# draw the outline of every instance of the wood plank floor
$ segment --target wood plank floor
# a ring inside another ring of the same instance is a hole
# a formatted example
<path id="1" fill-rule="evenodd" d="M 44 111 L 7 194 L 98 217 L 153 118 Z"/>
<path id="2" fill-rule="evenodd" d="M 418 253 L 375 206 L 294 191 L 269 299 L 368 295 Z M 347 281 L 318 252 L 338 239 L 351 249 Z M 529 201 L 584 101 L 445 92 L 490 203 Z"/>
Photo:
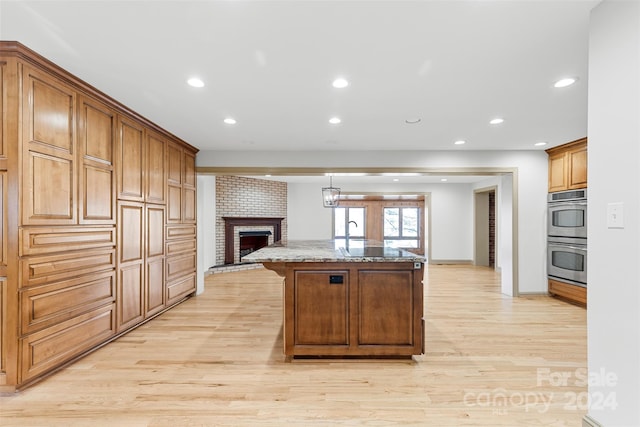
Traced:
<path id="1" fill-rule="evenodd" d="M 261 269 L 208 276 L 205 293 L 186 302 L 38 384 L 15 395 L 0 397 L 0 426 L 326 426 L 349 425 L 384 426 L 401 425 L 432 426 L 579 426 L 586 411 L 586 310 L 548 297 L 510 298 L 499 294 L 499 276 L 489 269 L 466 266 L 428 266 L 425 283 L 426 354 L 407 360 L 295 360 L 287 364 L 282 353 L 282 279 L 269 271 Z"/>

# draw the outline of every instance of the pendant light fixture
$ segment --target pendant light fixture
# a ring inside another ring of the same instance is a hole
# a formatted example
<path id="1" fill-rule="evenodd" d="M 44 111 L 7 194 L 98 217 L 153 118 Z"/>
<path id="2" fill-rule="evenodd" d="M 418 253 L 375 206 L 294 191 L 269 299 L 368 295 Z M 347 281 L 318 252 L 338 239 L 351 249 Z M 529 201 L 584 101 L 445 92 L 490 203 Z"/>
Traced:
<path id="1" fill-rule="evenodd" d="M 323 206 L 327 208 L 333 208 L 338 206 L 340 193 L 340 188 L 332 187 L 332 177 L 330 174 L 330 187 L 323 187 L 322 190 L 323 202 Z"/>

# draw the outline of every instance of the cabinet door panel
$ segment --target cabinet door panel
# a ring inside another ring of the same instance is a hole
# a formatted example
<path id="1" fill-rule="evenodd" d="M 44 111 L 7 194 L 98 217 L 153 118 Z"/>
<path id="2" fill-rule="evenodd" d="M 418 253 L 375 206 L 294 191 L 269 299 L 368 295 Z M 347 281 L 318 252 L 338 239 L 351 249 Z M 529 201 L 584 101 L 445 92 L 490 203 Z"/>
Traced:
<path id="1" fill-rule="evenodd" d="M 115 177 L 114 173 L 113 148 L 115 140 L 116 114 L 107 107 L 96 101 L 81 97 L 79 112 L 79 130 L 78 134 L 81 172 L 79 183 L 80 224 L 115 224 Z"/>
<path id="2" fill-rule="evenodd" d="M 31 142 L 37 142 L 68 154 L 73 154 L 75 137 L 74 120 L 75 92 L 65 85 L 53 79 L 45 77 L 25 66 L 27 76 L 24 89 L 27 93 L 24 99 L 29 100 L 27 119 L 29 126 L 28 136 Z"/>
<path id="3" fill-rule="evenodd" d="M 164 256 L 165 252 L 164 235 L 165 227 L 165 210 L 163 206 L 157 206 L 147 205 L 146 209 L 147 213 L 147 234 L 146 257 L 149 258 L 161 256 Z"/>
<path id="4" fill-rule="evenodd" d="M 27 165 L 23 188 L 31 190 L 22 193 L 24 206 L 23 219 L 23 225 L 50 224 L 75 224 L 74 205 L 74 166 L 72 160 L 52 156 L 29 151 L 26 158 Z"/>
<path id="5" fill-rule="evenodd" d="M 170 143 L 167 147 L 167 159 L 168 167 L 167 174 L 167 179 L 170 184 L 182 185 L 182 151 L 181 147 L 175 145 Z"/>
<path id="6" fill-rule="evenodd" d="M 8 209 L 7 202 L 7 171 L 0 171 L 0 244 L 0 276 L 6 276 L 7 260 L 7 246 L 8 242 L 7 237 L 7 214 L 6 210 Z"/>
<path id="7" fill-rule="evenodd" d="M 51 253 L 105 247 L 114 247 L 116 242 L 115 227 L 51 227 L 23 228 L 20 237 L 20 256 Z"/>
<path id="8" fill-rule="evenodd" d="M 6 88 L 4 81 L 6 73 L 6 62 L 2 62 L 0 65 L 0 116 L 5 121 L 8 115 L 4 113 L 7 111 L 5 92 Z M 6 159 L 7 155 L 6 139 L 4 126 L 0 128 L 0 159 Z"/>
<path id="9" fill-rule="evenodd" d="M 294 306 L 296 310 L 294 317 L 294 339 L 295 345 L 349 345 L 349 321 L 348 296 L 349 286 L 348 273 L 340 271 L 332 272 L 305 272 L 295 272 Z M 341 283 L 331 283 L 334 276 L 343 278 Z"/>
<path id="10" fill-rule="evenodd" d="M 146 280 L 146 316 L 150 316 L 163 309 L 165 303 L 164 262 L 164 258 L 157 258 L 147 263 Z"/>
<path id="11" fill-rule="evenodd" d="M 166 144 L 164 140 L 153 134 L 148 135 L 147 148 L 146 201 L 152 203 L 165 204 L 165 193 L 166 175 L 165 171 L 166 159 Z"/>
<path id="12" fill-rule="evenodd" d="M 144 216 L 143 213 L 144 209 L 142 203 L 128 202 L 119 202 L 119 219 L 118 223 L 119 233 L 119 263 L 125 263 L 133 261 L 142 261 L 143 257 L 143 247 L 144 243 L 143 234 L 143 220 Z"/>
<path id="13" fill-rule="evenodd" d="M 118 147 L 118 176 L 119 182 L 118 186 L 120 199 L 142 201 L 144 197 L 143 189 L 144 177 L 144 149 L 143 128 L 135 122 L 121 119 L 119 124 Z"/>
<path id="14" fill-rule="evenodd" d="M 61 282 L 26 289 L 20 295 L 22 315 L 21 334 L 27 334 L 60 323 L 97 307 L 112 303 L 115 299 L 116 292 L 115 285 L 115 271 L 108 271 L 100 273 L 87 275 Z"/>
<path id="15" fill-rule="evenodd" d="M 191 153 L 184 151 L 184 170 L 183 185 L 194 188 L 196 185 L 195 160 L 195 155 Z"/>
<path id="16" fill-rule="evenodd" d="M 173 304 L 191 293 L 195 292 L 196 288 L 196 283 L 195 274 L 191 274 L 167 285 L 167 306 Z"/>
<path id="17" fill-rule="evenodd" d="M 21 341 L 21 381 L 25 381 L 64 363 L 79 354 L 103 342 L 115 333 L 115 321 L 113 305 L 108 305 L 54 326 L 29 335 Z"/>
<path id="18" fill-rule="evenodd" d="M 141 262 L 128 265 L 129 266 L 119 268 L 118 287 L 118 296 L 117 300 L 118 306 L 118 332 L 130 327 L 143 320 L 144 307 L 143 302 L 144 288 L 143 266 Z"/>
<path id="19" fill-rule="evenodd" d="M 358 278 L 358 327 L 358 345 L 413 345 L 413 313 L 407 307 L 414 307 L 413 300 L 413 276 L 412 272 L 384 271 L 359 271 Z"/>
<path id="20" fill-rule="evenodd" d="M 25 257 L 19 261 L 21 266 L 19 285 L 21 287 L 35 286 L 62 280 L 86 274 L 108 270 L 113 270 L 115 267 L 115 249 L 94 249 L 64 253 L 60 253 L 52 255 Z"/>
<path id="21" fill-rule="evenodd" d="M 583 149 L 568 152 L 568 156 L 569 170 L 568 189 L 587 188 L 587 151 L 586 147 Z"/>
<path id="22" fill-rule="evenodd" d="M 567 186 L 567 173 L 565 165 L 565 153 L 560 153 L 549 157 L 549 180 L 548 191 L 550 192 L 566 190 Z"/>
<path id="23" fill-rule="evenodd" d="M 181 222 L 182 218 L 182 191 L 181 186 L 168 185 L 167 216 L 167 221 L 170 223 L 177 223 Z"/>
<path id="24" fill-rule="evenodd" d="M 76 94 L 71 88 L 57 80 L 26 66 L 23 69 L 23 136 L 22 225 L 63 225 L 76 223 L 76 187 L 75 146 L 76 142 L 75 119 Z"/>
<path id="25" fill-rule="evenodd" d="M 83 202 L 81 205 L 83 209 L 82 216 L 82 223 L 100 224 L 114 222 L 114 211 L 113 172 L 108 169 L 84 165 L 84 172 L 82 179 L 83 195 L 82 193 Z"/>
<path id="26" fill-rule="evenodd" d="M 196 253 L 189 253 L 183 255 L 167 258 L 166 262 L 167 278 L 168 281 L 172 281 L 180 277 L 195 271 L 196 267 Z"/>
<path id="27" fill-rule="evenodd" d="M 194 223 L 196 220 L 196 189 L 186 188 L 183 191 L 183 204 L 184 202 L 183 210 L 183 214 L 182 221 L 186 223 Z"/>

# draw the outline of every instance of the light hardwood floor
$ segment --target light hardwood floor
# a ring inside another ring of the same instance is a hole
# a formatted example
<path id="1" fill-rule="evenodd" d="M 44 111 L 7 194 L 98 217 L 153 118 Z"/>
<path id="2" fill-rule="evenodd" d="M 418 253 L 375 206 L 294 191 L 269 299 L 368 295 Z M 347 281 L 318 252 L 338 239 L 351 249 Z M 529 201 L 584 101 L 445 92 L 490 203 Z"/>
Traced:
<path id="1" fill-rule="evenodd" d="M 490 269 L 467 266 L 428 266 L 425 281 L 426 354 L 407 360 L 360 360 L 308 359 L 285 362 L 282 352 L 282 279 L 272 272 L 262 269 L 208 276 L 205 293 L 186 302 L 34 386 L 14 395 L 0 397 L 0 426 L 322 426 L 351 425 L 385 426 L 396 425 L 433 426 L 579 426 L 586 411 L 586 310 L 545 296 L 512 298 L 499 294 L 499 276 Z"/>

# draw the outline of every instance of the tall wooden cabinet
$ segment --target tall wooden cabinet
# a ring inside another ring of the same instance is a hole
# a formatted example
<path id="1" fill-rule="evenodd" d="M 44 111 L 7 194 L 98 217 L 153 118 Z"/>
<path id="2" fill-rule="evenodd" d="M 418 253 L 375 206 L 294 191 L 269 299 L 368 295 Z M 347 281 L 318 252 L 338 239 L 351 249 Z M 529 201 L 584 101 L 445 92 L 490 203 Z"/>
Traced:
<path id="1" fill-rule="evenodd" d="M 17 42 L 0 42 L 0 203 L 2 207 L 0 240 L 0 391 L 10 391 L 33 382 L 147 320 L 195 292 L 195 192 L 195 149 Z"/>

